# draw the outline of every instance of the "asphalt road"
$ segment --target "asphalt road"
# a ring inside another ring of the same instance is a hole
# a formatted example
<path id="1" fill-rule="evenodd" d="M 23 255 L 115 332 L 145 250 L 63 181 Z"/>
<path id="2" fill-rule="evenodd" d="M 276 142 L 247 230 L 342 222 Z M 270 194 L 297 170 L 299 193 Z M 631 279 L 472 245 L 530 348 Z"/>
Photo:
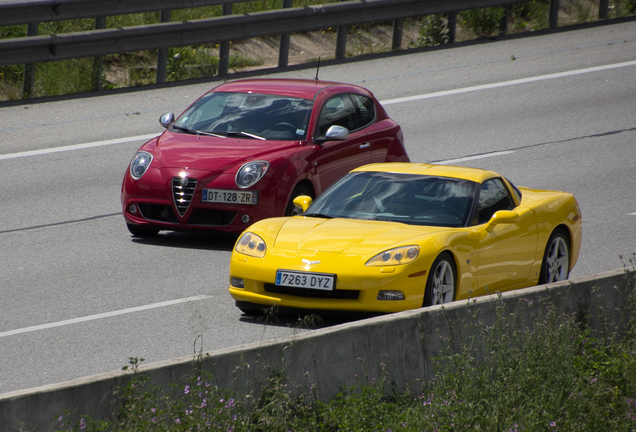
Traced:
<path id="1" fill-rule="evenodd" d="M 202 84 L 147 91 L 0 108 L 0 394 L 120 369 L 134 356 L 152 362 L 309 331 L 289 320 L 270 325 L 243 317 L 227 293 L 229 256 L 235 237 L 165 233 L 151 240 L 134 239 L 128 234 L 121 213 L 119 196 L 122 177 L 130 158 L 147 137 L 161 133 L 158 117 L 168 111 L 178 113 L 212 85 Z M 584 223 L 584 239 L 579 261 L 571 277 L 583 276 L 623 267 L 620 257 L 636 253 L 636 22 L 609 26 L 320 68 L 320 78 L 361 84 L 371 89 L 403 128 L 411 160 L 419 162 L 444 162 L 494 169 L 521 186 L 572 191 L 580 202 Z M 314 78 L 315 70 L 289 72 L 278 76 Z"/>

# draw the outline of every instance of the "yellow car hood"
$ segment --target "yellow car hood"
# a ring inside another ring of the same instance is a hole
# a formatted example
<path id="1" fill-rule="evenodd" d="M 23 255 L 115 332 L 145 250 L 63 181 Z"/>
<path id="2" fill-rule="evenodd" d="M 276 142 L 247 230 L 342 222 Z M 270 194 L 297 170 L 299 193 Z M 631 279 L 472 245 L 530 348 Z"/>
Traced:
<path id="1" fill-rule="evenodd" d="M 327 219 L 308 217 L 293 217 L 286 220 L 282 225 L 275 240 L 274 250 L 305 251 L 355 254 L 360 255 L 373 254 L 385 249 L 395 246 L 413 244 L 420 244 L 423 236 L 448 230 L 450 228 L 407 225 L 393 222 L 373 221 L 333 218 L 335 219 Z"/>

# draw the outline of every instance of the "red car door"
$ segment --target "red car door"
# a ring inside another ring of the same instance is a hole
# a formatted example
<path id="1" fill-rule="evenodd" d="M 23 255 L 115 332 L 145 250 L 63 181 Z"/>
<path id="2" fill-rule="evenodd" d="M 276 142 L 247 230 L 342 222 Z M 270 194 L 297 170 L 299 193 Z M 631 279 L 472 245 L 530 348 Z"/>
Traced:
<path id="1" fill-rule="evenodd" d="M 355 108 L 349 94 L 341 94 L 330 97 L 323 105 L 318 120 L 313 140 L 320 143 L 312 158 L 311 162 L 318 175 L 321 192 L 341 177 L 353 169 L 371 162 L 371 147 L 365 129 L 359 129 L 359 114 Z M 350 131 L 348 138 L 343 140 L 323 140 L 328 130 L 333 126 L 341 126 Z"/>

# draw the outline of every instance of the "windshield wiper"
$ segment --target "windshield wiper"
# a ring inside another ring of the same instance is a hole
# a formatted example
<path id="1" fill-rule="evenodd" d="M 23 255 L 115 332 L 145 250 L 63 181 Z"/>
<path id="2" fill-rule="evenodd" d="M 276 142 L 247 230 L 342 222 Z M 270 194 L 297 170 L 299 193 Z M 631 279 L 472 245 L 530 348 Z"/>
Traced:
<path id="1" fill-rule="evenodd" d="M 304 216 L 321 218 L 330 219 L 336 217 L 331 215 L 316 213 L 311 213 L 307 214 L 301 214 Z"/>
<path id="2" fill-rule="evenodd" d="M 172 125 L 174 126 L 171 126 L 175 129 L 191 134 L 196 135 L 201 135 L 212 136 L 221 138 L 225 138 L 225 136 L 209 132 L 194 130 L 179 126 Z"/>
<path id="3" fill-rule="evenodd" d="M 260 140 L 266 140 L 266 138 L 253 134 L 241 131 L 227 131 L 226 133 L 228 137 L 236 135 L 240 135 Z"/>
<path id="4" fill-rule="evenodd" d="M 385 222 L 401 222 L 403 221 L 397 218 L 379 217 L 371 217 L 373 218 L 369 218 L 366 220 L 371 220 Z"/>

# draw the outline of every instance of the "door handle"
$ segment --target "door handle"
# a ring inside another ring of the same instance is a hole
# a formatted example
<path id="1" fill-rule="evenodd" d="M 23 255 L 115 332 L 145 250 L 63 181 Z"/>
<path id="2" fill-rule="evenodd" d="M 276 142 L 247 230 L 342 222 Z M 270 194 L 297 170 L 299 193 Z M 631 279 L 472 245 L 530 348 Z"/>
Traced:
<path id="1" fill-rule="evenodd" d="M 370 147 L 370 143 L 367 142 L 367 143 L 362 144 L 358 147 L 361 149 L 365 149 Z"/>

